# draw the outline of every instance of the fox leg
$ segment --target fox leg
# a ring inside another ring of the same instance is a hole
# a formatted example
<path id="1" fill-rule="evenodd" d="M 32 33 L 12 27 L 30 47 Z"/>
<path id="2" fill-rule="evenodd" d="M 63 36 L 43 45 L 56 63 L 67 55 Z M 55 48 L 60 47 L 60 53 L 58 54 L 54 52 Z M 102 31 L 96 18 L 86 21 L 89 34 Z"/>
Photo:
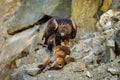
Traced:
<path id="1" fill-rule="evenodd" d="M 64 42 L 65 46 L 70 47 L 69 43 L 69 39 L 64 39 Z"/>
<path id="2" fill-rule="evenodd" d="M 46 67 L 50 62 L 50 58 L 47 56 L 44 60 L 44 62 L 42 64 L 38 65 L 38 68 L 40 68 L 39 73 L 41 73 Z"/>

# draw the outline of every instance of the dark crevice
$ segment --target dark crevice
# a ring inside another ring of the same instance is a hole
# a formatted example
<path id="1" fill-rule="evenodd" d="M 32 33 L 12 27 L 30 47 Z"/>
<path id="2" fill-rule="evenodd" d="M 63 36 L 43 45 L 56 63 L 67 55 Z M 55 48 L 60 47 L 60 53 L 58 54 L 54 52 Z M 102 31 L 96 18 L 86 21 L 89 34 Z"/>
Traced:
<path id="1" fill-rule="evenodd" d="M 101 7 L 103 6 L 104 2 L 104 0 L 102 0 L 100 4 L 99 5 L 98 10 L 97 8 L 97 13 L 94 14 L 96 15 L 92 16 L 97 20 L 99 20 L 100 17 L 103 13 L 103 11 L 101 11 Z"/>
<path id="2" fill-rule="evenodd" d="M 51 18 L 53 18 L 47 15 L 44 15 L 42 19 L 38 20 L 35 24 L 32 25 L 37 25 L 42 24 L 46 22 Z"/>

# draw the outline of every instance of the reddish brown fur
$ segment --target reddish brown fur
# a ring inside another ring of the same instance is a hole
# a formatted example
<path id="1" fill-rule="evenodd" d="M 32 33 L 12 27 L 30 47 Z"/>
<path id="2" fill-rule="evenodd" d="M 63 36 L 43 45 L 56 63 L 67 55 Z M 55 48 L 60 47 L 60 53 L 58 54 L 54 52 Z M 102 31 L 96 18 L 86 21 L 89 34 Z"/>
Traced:
<path id="1" fill-rule="evenodd" d="M 55 46 L 53 50 L 53 56 L 51 57 L 47 56 L 45 59 L 43 65 L 45 65 L 41 67 L 46 68 L 44 67 L 48 66 L 51 68 L 49 69 L 54 69 L 54 70 L 63 68 L 65 64 L 65 59 L 66 55 L 70 55 L 70 49 L 68 47 L 64 46 L 60 46 L 62 45 L 59 46 Z M 55 64 L 54 64 L 50 62 L 55 61 Z M 61 67 L 58 66 L 61 65 Z M 53 65 L 52 67 L 50 66 Z M 41 66 L 41 65 L 40 64 L 40 66 Z"/>

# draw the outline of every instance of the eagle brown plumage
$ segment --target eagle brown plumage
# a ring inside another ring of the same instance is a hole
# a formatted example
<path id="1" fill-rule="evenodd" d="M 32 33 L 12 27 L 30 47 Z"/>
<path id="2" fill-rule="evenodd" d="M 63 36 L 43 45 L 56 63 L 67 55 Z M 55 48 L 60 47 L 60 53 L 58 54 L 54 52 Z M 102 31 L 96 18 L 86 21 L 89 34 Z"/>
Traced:
<path id="1" fill-rule="evenodd" d="M 53 18 L 49 20 L 47 25 L 43 34 L 42 41 L 45 37 L 45 41 L 44 44 L 47 44 L 48 41 L 50 36 L 52 36 L 54 33 L 55 37 L 53 38 L 56 38 L 56 44 L 62 43 L 61 42 L 61 41 L 65 41 L 64 42 L 65 45 L 69 45 L 69 39 L 74 39 L 76 35 L 77 29 L 77 28 L 73 21 L 67 18 Z M 58 38 L 60 39 L 57 39 Z"/>

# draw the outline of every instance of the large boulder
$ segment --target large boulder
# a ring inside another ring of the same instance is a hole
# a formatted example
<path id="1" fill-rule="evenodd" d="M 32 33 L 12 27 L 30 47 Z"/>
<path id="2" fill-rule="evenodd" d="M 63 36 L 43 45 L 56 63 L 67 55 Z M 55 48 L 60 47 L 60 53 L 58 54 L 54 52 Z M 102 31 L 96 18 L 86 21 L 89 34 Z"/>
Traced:
<path id="1" fill-rule="evenodd" d="M 65 17 L 70 17 L 71 11 L 71 1 L 73 0 L 48 0 L 50 1 L 46 0 L 49 2 L 45 2 L 47 3 L 43 6 L 43 8 L 42 12 L 46 15 L 52 16 Z"/>
<path id="2" fill-rule="evenodd" d="M 98 8 L 101 3 L 100 0 L 73 0 L 72 3 L 71 19 L 76 22 L 77 25 L 81 28 L 80 33 L 80 34 L 93 31 L 95 30 L 95 26 L 94 28 L 96 21 L 96 19 L 94 17 L 97 12 Z"/>
<path id="3" fill-rule="evenodd" d="M 12 37 L 8 40 L 8 44 L 7 42 L 6 44 L 1 50 L 2 52 L 0 54 L 0 64 L 3 64 L 9 61 L 13 60 L 13 58 L 17 57 L 22 50 L 23 50 L 32 43 L 33 38 L 34 40 L 34 34 L 36 33 L 36 29 L 39 27 L 34 27 L 36 28 L 29 29 L 19 34 L 17 34 Z"/>
<path id="4" fill-rule="evenodd" d="M 34 77 L 27 74 L 23 71 L 18 71 L 20 72 L 17 72 L 11 75 L 12 76 L 8 79 L 11 80 L 37 80 L 37 77 Z"/>
<path id="5" fill-rule="evenodd" d="M 120 11 L 120 0 L 113 0 L 113 2 L 111 6 L 111 9 L 118 11 Z"/>
<path id="6" fill-rule="evenodd" d="M 44 1 L 42 0 L 33 0 L 35 1 L 31 0 L 24 0 L 17 13 L 16 14 L 14 19 L 12 23 L 9 27 L 10 27 L 8 30 L 8 34 L 14 34 L 14 33 L 24 29 L 27 28 L 29 28 L 27 27 L 32 25 L 44 16 L 42 12 L 40 11 L 42 11 L 42 7 L 44 3 Z"/>
<path id="7" fill-rule="evenodd" d="M 71 7 L 71 0 L 33 0 L 35 1 L 31 0 L 24 0 L 17 13 L 16 14 L 14 19 L 12 23 L 9 27 L 11 27 L 8 30 L 8 34 L 15 34 L 15 33 L 20 31 L 24 29 L 26 29 L 33 26 L 34 24 L 39 22 L 40 24 L 43 18 L 47 18 L 45 17 L 46 15 L 49 16 L 66 17 L 70 17 Z"/>

